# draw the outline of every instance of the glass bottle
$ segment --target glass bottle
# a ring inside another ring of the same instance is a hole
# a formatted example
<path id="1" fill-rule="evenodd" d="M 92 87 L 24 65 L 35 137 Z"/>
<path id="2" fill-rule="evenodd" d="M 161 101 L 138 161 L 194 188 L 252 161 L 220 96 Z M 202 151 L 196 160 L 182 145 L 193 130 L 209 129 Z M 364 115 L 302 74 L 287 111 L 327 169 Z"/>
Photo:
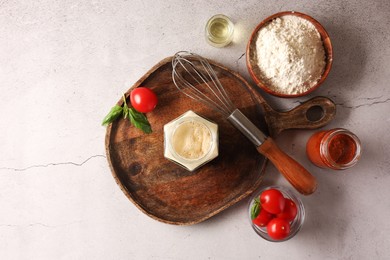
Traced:
<path id="1" fill-rule="evenodd" d="M 233 39 L 234 29 L 234 25 L 230 18 L 224 15 L 220 14 L 211 17 L 208 21 L 205 28 L 205 34 L 207 42 L 211 45 L 215 47 L 222 47 L 226 46 L 231 43 Z"/>
<path id="2" fill-rule="evenodd" d="M 309 139 L 306 146 L 306 153 L 311 162 L 317 166 L 323 168 L 328 168 L 336 170 L 340 170 L 349 168 L 355 165 L 359 160 L 361 156 L 361 142 L 357 136 L 348 130 L 341 128 L 336 128 L 329 130 L 316 132 Z"/>
<path id="3" fill-rule="evenodd" d="M 218 156 L 218 125 L 204 118 L 190 110 L 179 117 L 164 125 L 164 157 L 183 167 L 189 171 L 194 171 Z M 200 136 L 193 136 L 195 130 L 191 127 L 199 127 L 209 133 L 210 140 L 199 140 Z M 187 149 L 185 153 L 180 149 L 184 147 Z M 187 142 L 189 141 L 193 142 L 192 144 Z M 196 152 L 196 154 L 192 154 L 192 152 Z M 202 144 L 200 149 L 199 144 Z"/>

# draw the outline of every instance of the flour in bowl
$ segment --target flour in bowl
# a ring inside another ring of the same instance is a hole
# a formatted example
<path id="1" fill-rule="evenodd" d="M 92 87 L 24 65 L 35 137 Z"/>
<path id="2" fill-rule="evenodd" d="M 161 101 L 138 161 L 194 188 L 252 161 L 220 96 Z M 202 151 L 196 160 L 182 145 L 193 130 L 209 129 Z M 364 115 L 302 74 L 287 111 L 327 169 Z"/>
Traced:
<path id="1" fill-rule="evenodd" d="M 323 74 L 325 66 L 325 50 L 319 33 L 313 24 L 307 20 L 293 15 L 287 15 L 273 20 L 259 31 L 256 43 L 257 59 L 257 64 L 260 70 L 262 79 L 268 88 L 276 92 L 284 94 L 297 94 L 304 93 L 316 84 Z"/>

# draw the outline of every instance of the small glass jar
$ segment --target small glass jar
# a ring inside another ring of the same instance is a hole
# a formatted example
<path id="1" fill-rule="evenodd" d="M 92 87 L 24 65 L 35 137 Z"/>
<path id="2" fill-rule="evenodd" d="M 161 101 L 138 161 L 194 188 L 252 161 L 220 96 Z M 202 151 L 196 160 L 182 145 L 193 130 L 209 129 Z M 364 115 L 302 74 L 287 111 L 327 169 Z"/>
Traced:
<path id="1" fill-rule="evenodd" d="M 337 128 L 329 130 L 320 131 L 312 135 L 309 139 L 306 146 L 306 153 L 311 162 L 317 166 L 323 168 L 327 168 L 335 170 L 341 170 L 349 168 L 355 165 L 359 160 L 361 156 L 361 144 L 359 138 L 351 132 L 342 128 Z"/>
<path id="2" fill-rule="evenodd" d="M 282 242 L 290 239 L 296 235 L 301 228 L 304 222 L 305 218 L 305 211 L 304 206 L 302 202 L 298 196 L 291 190 L 287 188 L 279 186 L 270 186 L 262 189 L 255 193 L 251 198 L 248 208 L 248 212 L 249 220 L 253 229 L 258 235 L 267 240 L 273 242 Z M 297 214 L 294 220 L 290 224 L 290 232 L 288 236 L 283 239 L 277 240 L 270 237 L 267 232 L 267 228 L 258 226 L 253 223 L 251 216 L 251 210 L 255 199 L 260 197 L 263 192 L 269 189 L 277 189 L 282 193 L 284 197 L 292 200 L 296 204 L 297 208 Z"/>
<path id="3" fill-rule="evenodd" d="M 211 17 L 208 21 L 205 27 L 205 34 L 207 42 L 211 45 L 215 47 L 222 47 L 226 46 L 232 42 L 234 34 L 234 25 L 230 18 L 224 15 L 220 14 Z"/>
<path id="4" fill-rule="evenodd" d="M 179 117 L 164 125 L 164 157 L 176 163 L 189 171 L 193 171 L 212 160 L 218 156 L 218 125 L 198 115 L 190 110 Z"/>

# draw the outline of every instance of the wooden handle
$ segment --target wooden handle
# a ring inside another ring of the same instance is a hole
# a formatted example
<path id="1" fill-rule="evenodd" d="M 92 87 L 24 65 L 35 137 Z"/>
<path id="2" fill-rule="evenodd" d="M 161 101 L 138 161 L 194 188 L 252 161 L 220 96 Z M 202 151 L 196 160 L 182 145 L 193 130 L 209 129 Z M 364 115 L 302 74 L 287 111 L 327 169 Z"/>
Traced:
<path id="1" fill-rule="evenodd" d="M 290 183 L 299 192 L 304 195 L 308 195 L 313 193 L 316 189 L 317 185 L 316 179 L 302 166 L 297 162 L 281 150 L 273 140 L 271 137 L 268 137 L 264 143 L 257 148 L 258 152 L 268 158 Z"/>
<path id="2" fill-rule="evenodd" d="M 315 129 L 324 126 L 330 122 L 334 117 L 336 113 L 336 106 L 333 101 L 328 98 L 324 97 L 314 97 L 289 111 L 283 112 L 278 112 L 269 107 L 265 117 L 271 133 L 271 136 L 275 136 L 284 130 L 289 129 Z"/>

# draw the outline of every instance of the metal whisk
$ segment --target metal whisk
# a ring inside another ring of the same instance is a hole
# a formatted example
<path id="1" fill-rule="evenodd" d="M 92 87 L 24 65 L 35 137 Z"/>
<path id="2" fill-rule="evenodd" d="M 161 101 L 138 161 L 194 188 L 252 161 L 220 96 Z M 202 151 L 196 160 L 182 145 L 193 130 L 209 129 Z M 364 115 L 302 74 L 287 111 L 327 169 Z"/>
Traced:
<path id="1" fill-rule="evenodd" d="M 260 130 L 239 110 L 235 107 L 218 78 L 213 68 L 206 59 L 196 54 L 184 51 L 175 54 L 172 61 L 172 65 L 173 69 L 172 74 L 173 82 L 180 91 L 189 97 L 204 104 L 223 115 L 252 142 L 256 146 L 258 151 L 270 160 L 294 187 L 303 194 L 307 195 L 314 192 L 317 184 L 315 178 L 297 162 L 282 151 L 270 137 L 268 137 Z"/>
<path id="2" fill-rule="evenodd" d="M 207 60 L 200 56 L 195 54 L 183 51 L 176 53 L 172 61 L 173 70 L 172 74 L 173 80 L 178 89 L 188 96 L 201 102 L 228 117 L 233 112 L 235 108 L 218 78 L 215 72 Z M 211 92 L 214 95 L 209 95 L 197 87 L 202 86 Z"/>
<path id="3" fill-rule="evenodd" d="M 223 115 L 248 138 L 257 146 L 259 146 L 266 140 L 266 135 L 255 126 L 241 111 L 237 109 L 231 101 L 213 69 L 207 60 L 199 55 L 183 51 L 175 54 L 172 63 L 173 69 L 172 76 L 174 83 L 179 90 L 187 96 L 208 106 Z"/>

